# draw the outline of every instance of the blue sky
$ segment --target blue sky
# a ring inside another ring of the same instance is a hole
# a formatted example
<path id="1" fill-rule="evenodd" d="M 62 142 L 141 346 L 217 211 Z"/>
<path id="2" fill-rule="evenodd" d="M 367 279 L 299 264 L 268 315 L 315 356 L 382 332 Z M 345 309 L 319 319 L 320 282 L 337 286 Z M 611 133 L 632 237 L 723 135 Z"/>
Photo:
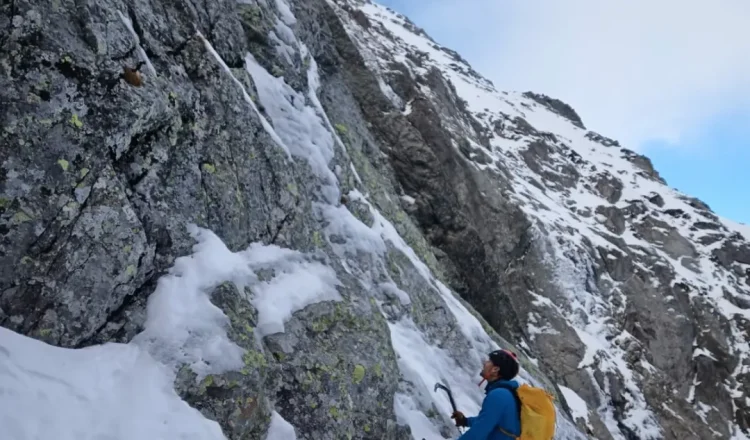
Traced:
<path id="1" fill-rule="evenodd" d="M 478 71 L 493 81 L 498 89 L 541 92 L 565 101 L 578 111 L 588 128 L 619 140 L 625 146 L 648 156 L 670 185 L 709 204 L 717 214 L 750 225 L 750 29 L 750 3 L 745 0 L 718 0 L 706 3 L 695 0 L 634 0 L 627 2 L 602 2 L 598 0 L 543 0 L 525 1 L 475 0 L 375 0 L 407 16 L 440 43 L 458 51 Z"/>

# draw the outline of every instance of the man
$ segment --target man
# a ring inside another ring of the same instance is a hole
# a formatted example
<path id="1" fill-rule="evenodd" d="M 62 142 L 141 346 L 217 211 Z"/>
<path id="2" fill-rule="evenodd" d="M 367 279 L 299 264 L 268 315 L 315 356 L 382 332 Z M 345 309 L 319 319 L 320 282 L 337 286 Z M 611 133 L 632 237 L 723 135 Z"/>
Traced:
<path id="1" fill-rule="evenodd" d="M 502 386 L 508 386 L 515 390 L 520 386 L 513 378 L 519 373 L 519 364 L 515 354 L 507 350 L 497 350 L 492 352 L 484 363 L 480 376 L 488 382 L 485 390 L 486 396 L 483 402 L 479 415 L 475 417 L 466 417 L 460 411 L 454 412 L 452 416 L 456 421 L 456 426 L 470 428 L 457 440 L 513 440 L 520 435 L 521 429 L 518 403 L 513 393 Z"/>

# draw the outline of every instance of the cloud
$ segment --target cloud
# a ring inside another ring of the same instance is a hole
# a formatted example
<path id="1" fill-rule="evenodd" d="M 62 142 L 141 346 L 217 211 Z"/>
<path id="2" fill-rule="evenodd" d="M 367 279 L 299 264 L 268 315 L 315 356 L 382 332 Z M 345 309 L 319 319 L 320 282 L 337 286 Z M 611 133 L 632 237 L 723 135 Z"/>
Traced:
<path id="1" fill-rule="evenodd" d="M 567 102 L 577 110 L 589 128 L 619 139 L 635 149 L 648 142 L 680 143 L 699 135 L 709 123 L 729 114 L 743 112 L 750 116 L 750 5 L 747 0 L 717 0 L 709 2 L 664 0 L 655 1 L 637 0 L 523 0 L 509 1 L 487 0 L 387 0 L 423 27 L 438 41 L 457 50 L 501 90 L 531 90 L 547 94 Z"/>

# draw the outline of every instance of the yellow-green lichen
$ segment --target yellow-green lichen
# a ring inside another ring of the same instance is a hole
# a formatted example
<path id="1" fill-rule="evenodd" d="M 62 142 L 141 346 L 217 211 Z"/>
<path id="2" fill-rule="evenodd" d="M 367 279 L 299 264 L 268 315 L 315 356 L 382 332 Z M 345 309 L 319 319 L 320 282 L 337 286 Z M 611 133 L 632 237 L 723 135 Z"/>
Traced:
<path id="1" fill-rule="evenodd" d="M 371 429 L 369 424 L 365 424 L 364 426 L 364 430 L 367 434 L 368 433 L 372 430 Z"/>
<path id="2" fill-rule="evenodd" d="M 72 63 L 72 60 L 70 56 L 69 55 L 65 55 L 61 57 L 60 61 L 65 64 L 69 64 Z"/>
<path id="3" fill-rule="evenodd" d="M 60 158 L 57 162 L 61 168 L 65 171 L 67 171 L 69 167 L 69 163 L 67 160 Z"/>
<path id="4" fill-rule="evenodd" d="M 314 231 L 312 235 L 312 241 L 315 247 L 319 247 L 317 248 L 323 247 L 323 243 L 324 244 L 319 231 Z"/>
<path id="5" fill-rule="evenodd" d="M 80 129 L 83 125 L 83 123 L 80 119 L 78 115 L 74 113 L 71 117 L 69 122 L 75 127 Z"/>
<path id="6" fill-rule="evenodd" d="M 288 191 L 294 195 L 294 196 L 298 196 L 299 195 L 297 185 L 293 183 L 288 183 L 286 187 Z"/>
<path id="7" fill-rule="evenodd" d="M 90 170 L 89 169 L 84 167 L 80 169 L 79 174 L 80 178 L 83 178 L 87 176 Z"/>
<path id="8" fill-rule="evenodd" d="M 6 198 L 2 197 L 0 197 L 0 208 L 4 208 L 8 206 L 10 204 L 10 200 Z"/>
<path id="9" fill-rule="evenodd" d="M 212 174 L 214 174 L 216 171 L 216 167 L 212 164 L 208 163 L 204 163 L 202 166 L 202 170 L 207 173 Z"/>
<path id="10" fill-rule="evenodd" d="M 312 327 L 313 331 L 317 333 L 321 333 L 329 329 L 333 325 L 333 321 L 329 316 L 325 316 L 312 322 Z"/>
<path id="11" fill-rule="evenodd" d="M 238 205 L 242 207 L 243 205 L 244 207 L 244 199 L 241 191 L 239 187 L 235 188 L 235 199 Z"/>
<path id="12" fill-rule="evenodd" d="M 22 211 L 18 211 L 13 217 L 13 221 L 16 223 L 24 223 L 32 220 L 31 216 Z"/>
<path id="13" fill-rule="evenodd" d="M 132 276 L 134 276 L 137 272 L 137 270 L 135 266 L 133 265 L 128 265 L 126 269 L 126 271 L 127 275 Z"/>
<path id="14" fill-rule="evenodd" d="M 261 11 L 259 7 L 242 4 L 241 6 L 240 13 L 241 18 L 249 25 L 256 26 L 260 24 L 261 18 Z"/>
<path id="15" fill-rule="evenodd" d="M 132 247 L 131 245 L 127 245 L 123 247 L 123 251 L 126 253 L 130 253 L 132 249 Z"/>
<path id="16" fill-rule="evenodd" d="M 374 367 L 374 373 L 378 378 L 382 377 L 382 368 L 380 363 L 377 363 Z"/>
<path id="17" fill-rule="evenodd" d="M 330 407 L 329 408 L 329 412 L 331 415 L 333 417 L 337 419 L 338 419 L 339 415 L 338 407 L 332 406 Z"/>
<path id="18" fill-rule="evenodd" d="M 209 375 L 207 375 L 200 384 L 199 389 L 199 393 L 201 394 L 205 393 L 206 389 L 212 385 L 213 385 L 214 381 L 213 376 Z"/>
<path id="19" fill-rule="evenodd" d="M 51 335 L 52 331 L 51 329 L 40 329 L 39 331 L 39 335 L 42 337 L 47 337 Z"/>
<path id="20" fill-rule="evenodd" d="M 243 356 L 243 359 L 245 366 L 240 372 L 245 375 L 249 374 L 252 369 L 256 369 L 267 366 L 266 360 L 262 353 L 254 350 L 247 350 Z"/>
<path id="21" fill-rule="evenodd" d="M 353 373 L 352 378 L 355 384 L 359 384 L 364 378 L 365 374 L 365 370 L 366 371 L 364 366 L 359 364 L 355 366 Z"/>
<path id="22" fill-rule="evenodd" d="M 344 135 L 348 133 L 348 129 L 345 124 L 338 123 L 334 125 L 334 126 L 339 135 Z"/>

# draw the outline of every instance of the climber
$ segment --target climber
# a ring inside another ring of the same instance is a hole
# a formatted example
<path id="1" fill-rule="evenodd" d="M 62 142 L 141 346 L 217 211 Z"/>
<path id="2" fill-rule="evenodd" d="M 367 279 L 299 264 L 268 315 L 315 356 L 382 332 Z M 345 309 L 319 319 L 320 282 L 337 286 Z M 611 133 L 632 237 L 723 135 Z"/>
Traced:
<path id="1" fill-rule="evenodd" d="M 488 359 L 485 361 L 480 375 L 483 379 L 480 384 L 486 380 L 488 382 L 485 389 L 486 396 L 479 414 L 475 417 L 467 417 L 459 411 L 454 412 L 451 416 L 455 421 L 457 427 L 470 427 L 458 440 L 513 440 L 521 434 L 519 406 L 513 393 L 506 386 L 516 390 L 520 385 L 513 378 L 519 373 L 519 364 L 516 354 L 506 350 L 496 350 L 489 354 Z"/>

